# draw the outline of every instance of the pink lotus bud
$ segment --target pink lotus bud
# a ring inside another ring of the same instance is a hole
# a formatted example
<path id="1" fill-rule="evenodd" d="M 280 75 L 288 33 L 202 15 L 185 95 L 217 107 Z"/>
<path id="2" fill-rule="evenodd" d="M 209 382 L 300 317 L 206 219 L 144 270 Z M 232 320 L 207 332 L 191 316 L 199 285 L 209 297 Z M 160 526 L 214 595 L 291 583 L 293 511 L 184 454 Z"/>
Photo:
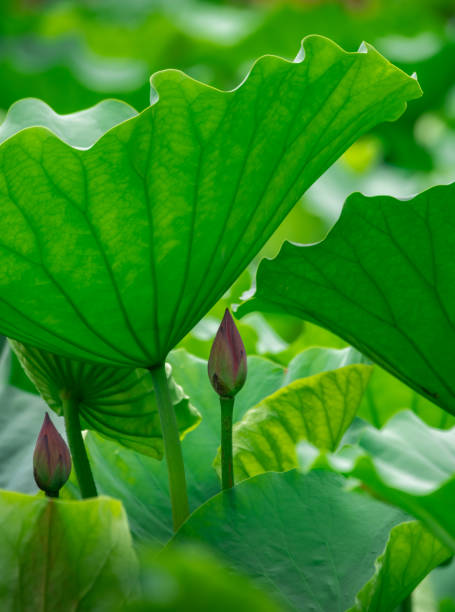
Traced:
<path id="1" fill-rule="evenodd" d="M 211 383 L 215 390 L 220 396 L 227 397 L 232 397 L 242 388 L 245 382 L 247 373 L 247 364 L 245 348 L 243 342 L 230 313 L 228 309 L 226 309 L 223 319 L 218 330 L 212 346 L 208 362 L 208 373 Z"/>
<path id="2" fill-rule="evenodd" d="M 33 457 L 34 473 L 34 477 L 38 487 L 44 491 L 49 497 L 57 497 L 60 489 L 66 482 L 70 476 L 71 468 L 71 458 L 68 446 L 53 424 L 47 412 L 46 412 L 43 424 L 38 437 Z"/>

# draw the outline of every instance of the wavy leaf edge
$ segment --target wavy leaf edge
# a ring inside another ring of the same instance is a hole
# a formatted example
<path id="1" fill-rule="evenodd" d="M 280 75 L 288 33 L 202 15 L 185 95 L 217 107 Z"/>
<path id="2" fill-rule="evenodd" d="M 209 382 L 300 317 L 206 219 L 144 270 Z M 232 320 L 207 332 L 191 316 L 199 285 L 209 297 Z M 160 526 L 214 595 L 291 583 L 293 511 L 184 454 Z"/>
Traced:
<path id="1" fill-rule="evenodd" d="M 314 41 L 322 42 L 336 50 L 338 54 L 351 55 L 366 54 L 370 53 L 391 66 L 398 72 L 410 79 L 414 80 L 417 86 L 417 93 L 407 101 L 420 97 L 423 93 L 415 74 L 409 75 L 389 61 L 376 50 L 374 46 L 364 41 L 360 45 L 358 51 L 347 51 L 330 39 L 324 36 L 313 34 L 304 37 L 301 41 L 300 48 L 295 58 L 291 60 L 272 54 L 266 54 L 256 59 L 249 70 L 239 84 L 230 90 L 223 90 L 198 80 L 177 69 L 171 68 L 155 72 L 150 78 L 151 91 L 150 98 L 150 105 L 139 113 L 128 103 L 112 98 L 103 100 L 93 106 L 71 114 L 57 114 L 53 108 L 38 98 L 24 98 L 13 103 L 9 108 L 0 127 L 0 147 L 6 142 L 14 138 L 17 134 L 31 130 L 43 130 L 62 142 L 71 148 L 80 148 L 69 143 L 67 138 L 62 138 L 52 129 L 44 125 L 29 126 L 21 128 L 9 135 L 6 139 L 2 140 L 2 133 L 8 120 L 20 104 L 26 101 L 33 101 L 40 104 L 53 118 L 63 123 L 69 120 L 76 120 L 87 114 L 93 114 L 107 103 L 117 103 L 137 114 L 127 119 L 120 121 L 107 130 L 89 147 L 85 150 L 95 148 L 101 140 L 105 138 L 107 134 L 117 129 L 119 125 L 131 121 L 138 120 L 160 101 L 159 85 L 161 78 L 173 75 L 178 79 L 191 81 L 200 88 L 208 92 L 215 92 L 220 95 L 229 95 L 244 87 L 250 77 L 260 66 L 265 61 L 273 60 L 291 64 L 299 64 L 304 62 L 306 57 L 305 45 L 309 42 Z M 402 102 L 400 111 L 390 122 L 396 119 L 407 109 L 407 102 Z"/>

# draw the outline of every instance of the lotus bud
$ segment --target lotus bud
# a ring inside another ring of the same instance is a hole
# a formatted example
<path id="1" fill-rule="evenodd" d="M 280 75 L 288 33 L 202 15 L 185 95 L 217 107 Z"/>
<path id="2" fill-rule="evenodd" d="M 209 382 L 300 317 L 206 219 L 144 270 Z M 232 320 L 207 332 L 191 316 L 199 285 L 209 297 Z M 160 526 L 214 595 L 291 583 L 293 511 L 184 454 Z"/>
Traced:
<path id="1" fill-rule="evenodd" d="M 226 309 L 223 319 L 218 330 L 212 346 L 208 362 L 208 372 L 209 378 L 213 387 L 218 394 L 223 397 L 233 397 L 243 386 L 245 382 L 247 373 L 247 364 L 245 348 L 243 342 L 230 313 L 228 309 Z"/>
<path id="2" fill-rule="evenodd" d="M 33 457 L 34 473 L 34 477 L 38 487 L 42 490 L 50 497 L 58 497 L 59 490 L 66 482 L 70 476 L 71 468 L 71 458 L 68 446 L 53 424 L 46 411 L 43 424 L 38 437 Z"/>

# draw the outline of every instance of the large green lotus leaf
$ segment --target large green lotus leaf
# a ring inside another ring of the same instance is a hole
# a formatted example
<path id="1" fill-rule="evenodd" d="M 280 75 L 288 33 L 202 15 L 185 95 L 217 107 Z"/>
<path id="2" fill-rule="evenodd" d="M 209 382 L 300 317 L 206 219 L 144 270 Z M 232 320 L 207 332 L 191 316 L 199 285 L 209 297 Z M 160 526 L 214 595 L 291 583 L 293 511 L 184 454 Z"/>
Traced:
<path id="1" fill-rule="evenodd" d="M 355 417 L 373 367 L 365 365 L 348 365 L 339 369 L 310 376 L 293 382 L 264 399 L 256 406 L 250 409 L 233 428 L 233 458 L 234 474 L 236 482 L 267 471 L 286 471 L 298 466 L 296 447 L 300 440 L 306 439 L 320 449 L 336 450 L 343 435 Z M 219 449 L 215 462 L 217 472 L 221 471 L 221 453 Z"/>
<path id="2" fill-rule="evenodd" d="M 429 572 L 450 557 L 451 552 L 418 521 L 412 521 L 399 524 L 391 530 L 390 537 L 384 552 L 376 561 L 375 574 L 357 595 L 356 603 L 349 612 L 389 612 L 395 609 L 415 588 Z"/>
<path id="3" fill-rule="evenodd" d="M 233 567 L 250 575 L 261 585 L 279 598 L 288 609 L 327 612 L 345 610 L 355 604 L 355 595 L 375 573 L 374 562 L 384 550 L 392 527 L 401 522 L 405 517 L 401 511 L 364 496 L 345 490 L 344 479 L 320 471 L 305 475 L 293 470 L 285 473 L 267 473 L 245 480 L 232 490 L 218 494 L 193 513 L 177 533 L 173 542 L 197 541 L 209 546 Z"/>
<path id="4" fill-rule="evenodd" d="M 125 605 L 138 588 L 137 561 L 133 550 L 126 515 L 119 501 L 106 498 L 99 498 L 82 501 L 50 500 L 44 497 L 35 497 L 13 492 L 0 491 L 0 523 L 2 527 L 2 544 L 0 550 L 0 607 L 3 612 L 42 610 L 49 612 L 60 612 L 64 610 L 103 611 L 109 612 Z"/>
<path id="5" fill-rule="evenodd" d="M 87 151 L 71 148 L 44 128 L 26 128 L 8 139 L 0 146 L 0 225 L 2 264 L 0 271 L 0 330 L 8 336 L 61 355 L 116 365 L 148 367 L 164 362 L 166 355 L 222 295 L 275 230 L 303 192 L 330 166 L 357 137 L 381 121 L 397 119 L 405 109 L 406 101 L 420 96 L 418 83 L 385 60 L 371 46 L 364 46 L 361 53 L 347 53 L 327 39 L 313 35 L 304 40 L 301 54 L 294 63 L 269 55 L 258 61 L 242 85 L 229 93 L 216 90 L 171 69 L 153 76 L 154 104 L 136 117 L 115 126 Z"/>
<path id="6" fill-rule="evenodd" d="M 455 519 L 452 507 L 455 494 L 455 428 L 445 431 L 427 426 L 413 412 L 406 411 L 396 414 L 381 431 L 371 427 L 364 429 L 356 446 L 346 446 L 338 453 L 332 454 L 319 450 L 304 440 L 299 446 L 298 453 L 301 466 L 306 471 L 313 468 L 324 468 L 357 478 L 362 481 L 367 489 L 376 495 L 404 509 L 418 518 L 453 551 L 455 551 Z"/>
<path id="7" fill-rule="evenodd" d="M 60 115 L 54 112 L 52 108 L 39 99 L 27 98 L 17 102 L 10 107 L 7 114 L 0 127 L 0 144 L 21 130 L 32 127 L 43 127 L 54 133 L 60 139 L 73 147 L 83 149 L 91 147 L 103 134 L 116 125 L 138 114 L 131 106 L 117 100 L 104 100 L 92 108 L 69 115 Z"/>
<path id="8" fill-rule="evenodd" d="M 253 301 L 246 310 L 256 307 L 278 308 L 318 323 L 337 333 L 392 373 L 443 408 L 455 414 L 455 387 L 453 376 L 455 337 L 455 266 L 453 257 L 452 230 L 455 225 L 455 184 L 433 188 L 408 201 L 399 201 L 389 197 L 368 198 L 360 194 L 353 194 L 346 202 L 340 218 L 326 240 L 313 246 L 297 246 L 286 243 L 275 261 L 263 261 L 258 271 L 257 284 L 257 302 Z"/>
<path id="9" fill-rule="evenodd" d="M 455 426 L 455 417 L 412 389 L 380 367 L 375 366 L 365 392 L 357 415 L 380 429 L 394 414 L 409 408 L 430 426 L 445 429 Z"/>
<path id="10" fill-rule="evenodd" d="M 9 341 L 25 371 L 49 407 L 59 415 L 63 414 L 62 395 L 69 394 L 79 399 L 79 414 L 82 429 L 90 429 L 127 447 L 158 459 L 163 458 L 163 444 L 162 433 L 151 374 L 148 370 L 122 368 L 98 365 L 57 356 L 46 351 L 27 346 L 15 341 Z M 171 365 L 166 368 L 170 395 L 175 411 L 179 430 L 182 437 L 199 423 L 200 415 L 190 403 L 189 398 L 171 376 Z"/>

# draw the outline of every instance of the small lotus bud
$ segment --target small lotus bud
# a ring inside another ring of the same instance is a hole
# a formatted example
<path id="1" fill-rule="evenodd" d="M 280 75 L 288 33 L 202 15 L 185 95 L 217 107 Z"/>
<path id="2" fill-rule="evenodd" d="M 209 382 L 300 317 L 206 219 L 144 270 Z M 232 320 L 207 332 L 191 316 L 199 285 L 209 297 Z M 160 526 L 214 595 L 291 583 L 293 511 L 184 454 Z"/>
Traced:
<path id="1" fill-rule="evenodd" d="M 47 412 L 46 412 L 43 424 L 38 437 L 33 457 L 34 473 L 34 477 L 38 487 L 51 497 L 57 497 L 60 489 L 66 482 L 70 476 L 71 468 L 71 458 L 68 446 L 53 424 Z"/>
<path id="2" fill-rule="evenodd" d="M 227 308 L 212 345 L 208 363 L 208 373 L 211 383 L 215 390 L 220 396 L 227 397 L 232 397 L 242 388 L 245 382 L 247 373 L 247 364 L 245 348 L 243 342 L 230 313 Z"/>

